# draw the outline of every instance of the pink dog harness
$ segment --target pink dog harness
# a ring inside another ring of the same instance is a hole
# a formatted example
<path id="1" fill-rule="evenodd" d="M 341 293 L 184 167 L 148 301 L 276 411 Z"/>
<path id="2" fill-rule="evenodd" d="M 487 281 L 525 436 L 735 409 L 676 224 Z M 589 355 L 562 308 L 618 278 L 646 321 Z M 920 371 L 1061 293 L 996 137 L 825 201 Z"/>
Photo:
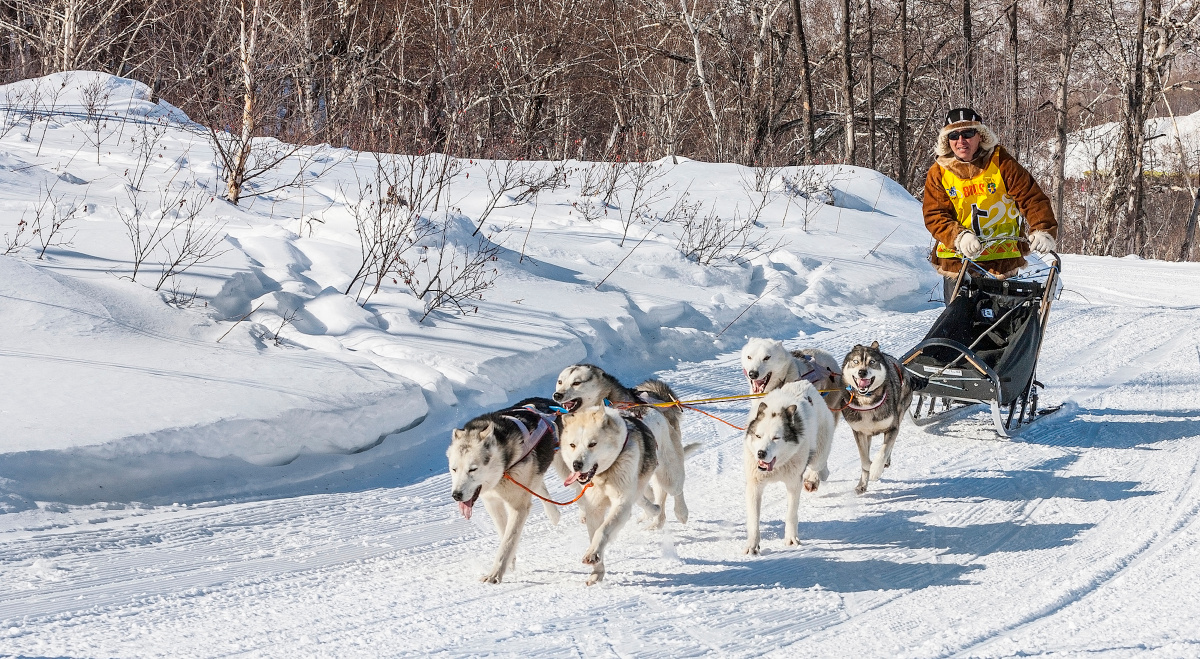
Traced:
<path id="1" fill-rule="evenodd" d="M 556 435 L 556 431 L 550 415 L 544 414 L 532 406 L 526 406 L 522 408 L 538 416 L 538 423 L 532 432 L 522 420 L 514 416 L 503 415 L 502 417 L 515 423 L 522 434 L 522 449 L 520 455 L 506 467 L 510 468 L 527 457 L 548 431 Z"/>

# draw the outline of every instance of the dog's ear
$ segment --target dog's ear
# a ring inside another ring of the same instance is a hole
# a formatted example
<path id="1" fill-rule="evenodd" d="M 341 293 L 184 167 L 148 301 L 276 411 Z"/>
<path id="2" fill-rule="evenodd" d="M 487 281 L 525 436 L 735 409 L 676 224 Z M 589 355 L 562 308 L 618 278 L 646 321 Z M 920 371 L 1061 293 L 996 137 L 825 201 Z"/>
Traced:
<path id="1" fill-rule="evenodd" d="M 789 406 L 784 410 L 788 418 L 795 418 L 798 406 L 794 404 Z"/>
<path id="2" fill-rule="evenodd" d="M 461 438 L 464 431 L 460 429 L 452 429 L 452 441 L 459 441 Z"/>
<path id="3" fill-rule="evenodd" d="M 873 349 L 878 350 L 880 347 L 878 340 L 874 341 L 873 342 L 870 347 Z"/>
<path id="4" fill-rule="evenodd" d="M 488 420 L 487 424 L 480 434 L 480 437 L 486 440 L 491 439 L 494 435 L 494 423 Z"/>

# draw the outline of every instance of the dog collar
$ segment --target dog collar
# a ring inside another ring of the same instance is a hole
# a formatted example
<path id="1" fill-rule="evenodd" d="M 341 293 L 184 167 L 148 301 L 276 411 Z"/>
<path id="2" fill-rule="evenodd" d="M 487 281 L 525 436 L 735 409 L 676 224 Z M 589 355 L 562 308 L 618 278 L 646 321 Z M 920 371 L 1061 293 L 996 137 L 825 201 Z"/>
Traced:
<path id="1" fill-rule="evenodd" d="M 854 391 L 850 391 L 850 401 L 848 404 L 848 408 L 858 411 L 870 411 L 879 408 L 886 400 L 887 396 L 887 392 L 885 388 L 882 396 L 878 402 L 868 407 L 861 407 L 854 405 L 854 400 L 856 395 Z"/>
<path id="2" fill-rule="evenodd" d="M 506 467 L 510 468 L 527 457 L 541 440 L 548 431 L 553 433 L 553 427 L 541 413 L 534 408 L 526 407 L 526 409 L 538 416 L 538 423 L 532 432 L 525 423 L 517 417 L 505 415 L 502 417 L 515 423 L 522 435 L 522 450 L 518 457 Z"/>

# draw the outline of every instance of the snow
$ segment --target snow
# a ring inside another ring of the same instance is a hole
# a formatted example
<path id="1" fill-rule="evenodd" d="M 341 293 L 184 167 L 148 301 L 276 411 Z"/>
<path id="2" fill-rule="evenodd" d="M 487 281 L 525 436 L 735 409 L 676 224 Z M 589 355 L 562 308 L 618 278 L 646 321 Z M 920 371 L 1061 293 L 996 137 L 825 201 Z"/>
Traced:
<path id="1" fill-rule="evenodd" d="M 1190 115 L 1151 118 L 1146 121 L 1146 129 L 1149 140 L 1146 146 L 1147 167 L 1150 172 L 1179 172 L 1181 152 L 1185 163 L 1193 163 L 1200 152 L 1200 110 Z M 1068 178 L 1083 178 L 1090 172 L 1108 170 L 1112 165 L 1112 159 L 1120 138 L 1120 125 L 1114 122 L 1109 122 L 1069 134 L 1065 166 L 1065 173 Z"/>
<path id="2" fill-rule="evenodd" d="M 498 586 L 480 584 L 497 544 L 486 512 L 464 521 L 451 501 L 444 457 L 450 428 L 521 397 L 549 393 L 559 369 L 591 360 L 629 382 L 655 374 L 687 399 L 746 393 L 737 353 L 747 336 L 767 336 L 843 354 L 856 343 L 877 340 L 894 355 L 916 344 L 939 312 L 940 280 L 924 260 L 929 244 L 917 202 L 878 172 L 848 168 L 784 170 L 787 176 L 819 178 L 832 188 L 805 201 L 776 179 L 761 222 L 781 244 L 772 254 L 704 266 L 679 256 L 677 225 L 635 224 L 622 248 L 618 209 L 590 223 L 580 217 L 582 163 L 571 163 L 568 184 L 494 212 L 485 229 L 498 246 L 498 278 L 471 316 L 424 309 L 404 287 L 387 285 L 363 307 L 344 295 L 359 249 L 346 199 L 374 158 L 333 149 L 316 181 L 232 205 L 214 200 L 204 218 L 223 225 L 225 254 L 176 278 L 174 291 L 197 294 L 191 305 L 154 286 L 159 274 L 153 258 L 135 283 L 119 207 L 128 202 L 124 170 L 136 162 L 135 122 L 113 120 L 98 165 L 81 98 L 92 80 L 108 89 L 108 113 L 163 121 L 162 155 L 147 174 L 156 191 L 193 178 L 216 191 L 212 149 L 196 127 L 138 83 L 80 71 L 1 88 L 10 105 L 33 87 L 60 90 L 53 119 L 24 119 L 0 139 L 0 234 L 11 233 L 49 189 L 83 210 L 70 244 L 0 258 L 0 568 L 0 656 L 784 656 L 800 651 L 817 656 L 1195 656 L 1200 502 L 1200 265 L 1068 255 L 1039 368 L 1044 403 L 1065 406 L 1012 441 L 997 441 L 984 414 L 902 430 L 891 467 L 866 495 L 856 496 L 859 457 L 844 423 L 836 432 L 830 480 L 802 500 L 799 548 L 782 546 L 783 489 L 769 487 L 764 498 L 762 557 L 746 557 L 740 432 L 707 417 L 688 415 L 684 441 L 704 444 L 687 464 L 690 521 L 653 532 L 631 523 L 611 546 L 605 583 L 585 588 L 585 532 L 571 507 L 556 528 L 535 508 L 518 551 L 517 568 Z M 657 162 L 671 191 L 652 210 L 664 213 L 679 190 L 730 217 L 754 204 L 754 174 L 743 168 L 682 160 Z M 453 237 L 462 247 L 486 201 L 488 162 L 472 162 L 454 185 Z M 746 404 L 732 401 L 708 409 L 735 424 L 746 416 Z"/>

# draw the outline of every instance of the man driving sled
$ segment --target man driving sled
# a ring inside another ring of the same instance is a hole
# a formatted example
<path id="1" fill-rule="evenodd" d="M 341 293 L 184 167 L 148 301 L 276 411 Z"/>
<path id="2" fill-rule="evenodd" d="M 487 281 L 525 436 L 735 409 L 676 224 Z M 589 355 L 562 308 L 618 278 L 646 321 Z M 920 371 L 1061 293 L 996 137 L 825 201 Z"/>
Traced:
<path id="1" fill-rule="evenodd" d="M 1015 275 L 1026 263 L 1030 250 L 1044 254 L 1055 249 L 1058 226 L 1049 200 L 1028 171 L 1007 152 L 975 111 L 969 108 L 951 109 L 939 134 L 935 151 L 937 156 L 927 175 L 923 203 L 924 224 L 938 242 L 929 259 L 945 279 L 944 292 L 948 302 L 965 255 L 996 277 L 1005 278 Z"/>

